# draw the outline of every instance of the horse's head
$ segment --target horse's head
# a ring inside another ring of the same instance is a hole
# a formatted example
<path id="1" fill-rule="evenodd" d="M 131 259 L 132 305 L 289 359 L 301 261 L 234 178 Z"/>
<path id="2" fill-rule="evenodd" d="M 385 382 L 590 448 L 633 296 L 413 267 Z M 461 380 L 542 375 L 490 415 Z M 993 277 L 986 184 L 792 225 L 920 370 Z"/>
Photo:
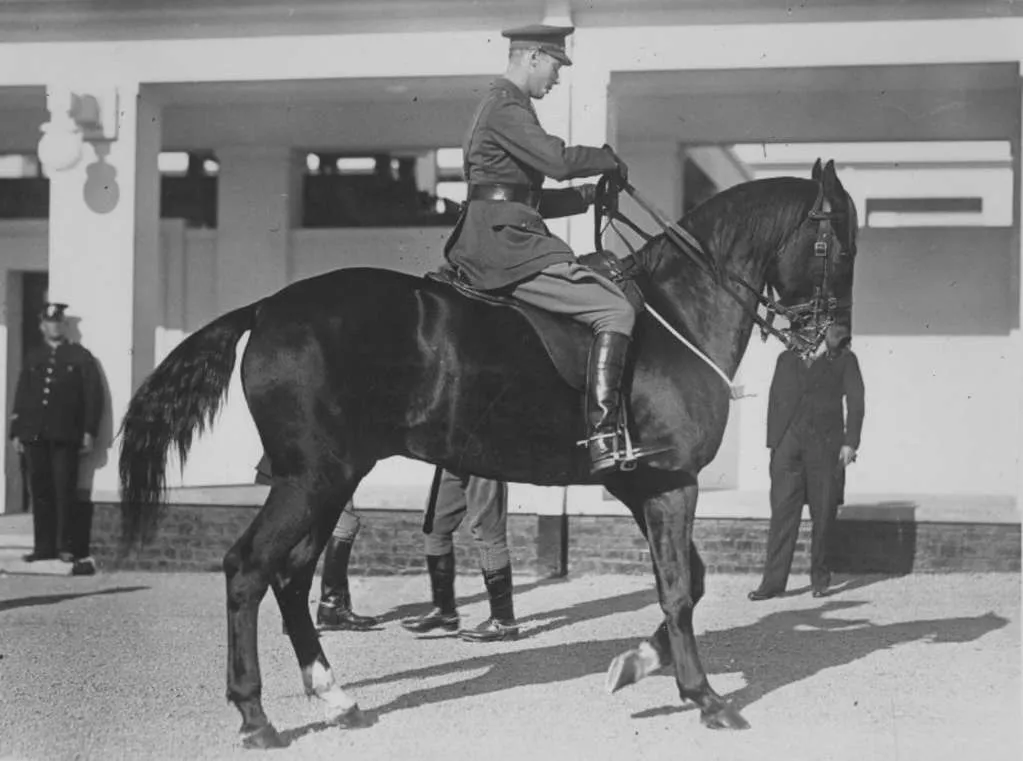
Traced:
<path id="1" fill-rule="evenodd" d="M 812 176 L 818 187 L 815 202 L 801 225 L 793 232 L 779 252 L 768 274 L 768 283 L 779 295 L 779 301 L 790 321 L 790 328 L 786 332 L 790 347 L 804 353 L 810 353 L 817 349 L 830 331 L 831 339 L 841 344 L 851 333 L 853 275 L 858 224 L 855 206 L 837 176 L 833 160 L 822 166 L 820 158 L 813 167 Z"/>

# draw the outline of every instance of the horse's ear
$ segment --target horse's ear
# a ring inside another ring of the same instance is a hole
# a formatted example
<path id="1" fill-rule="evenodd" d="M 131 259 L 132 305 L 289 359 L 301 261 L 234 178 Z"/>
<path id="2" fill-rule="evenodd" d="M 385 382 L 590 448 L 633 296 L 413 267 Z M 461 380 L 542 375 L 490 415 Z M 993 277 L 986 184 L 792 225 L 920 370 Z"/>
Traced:
<path id="1" fill-rule="evenodd" d="M 833 199 L 839 194 L 839 183 L 836 172 L 834 160 L 829 160 L 824 167 L 820 180 L 824 187 L 825 195 Z"/>
<path id="2" fill-rule="evenodd" d="M 812 180 L 820 182 L 822 173 L 822 168 L 821 159 L 818 157 L 813 166 L 811 176 Z"/>

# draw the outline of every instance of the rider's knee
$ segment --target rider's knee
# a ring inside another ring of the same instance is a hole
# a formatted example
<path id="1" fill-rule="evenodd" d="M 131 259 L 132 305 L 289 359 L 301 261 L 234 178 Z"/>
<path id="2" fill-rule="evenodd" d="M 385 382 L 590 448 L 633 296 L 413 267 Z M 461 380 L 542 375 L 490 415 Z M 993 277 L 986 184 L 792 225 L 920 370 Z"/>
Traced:
<path id="1" fill-rule="evenodd" d="M 635 310 L 630 303 L 623 298 L 614 308 L 605 310 L 593 323 L 593 329 L 595 333 L 604 332 L 615 332 L 631 336 L 635 324 L 636 316 Z"/>

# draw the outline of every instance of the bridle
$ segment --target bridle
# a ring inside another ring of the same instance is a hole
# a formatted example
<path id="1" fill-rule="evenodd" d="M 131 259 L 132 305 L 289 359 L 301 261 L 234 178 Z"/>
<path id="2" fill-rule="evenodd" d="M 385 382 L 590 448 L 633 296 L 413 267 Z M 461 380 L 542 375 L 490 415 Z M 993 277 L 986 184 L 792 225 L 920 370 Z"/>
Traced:
<path id="1" fill-rule="evenodd" d="M 820 270 L 813 295 L 807 302 L 787 306 L 771 296 L 769 284 L 758 291 L 742 276 L 722 270 L 697 239 L 686 229 L 670 221 L 650 203 L 628 182 L 613 182 L 606 175 L 598 182 L 594 210 L 596 251 L 602 251 L 603 234 L 607 227 L 614 229 L 633 255 L 633 260 L 641 266 L 635 250 L 614 226 L 614 222 L 621 222 L 648 241 L 654 238 L 617 210 L 617 194 L 623 189 L 661 226 L 669 240 L 687 257 L 715 279 L 718 284 L 758 324 L 764 341 L 771 335 L 806 359 L 815 354 L 824 340 L 828 328 L 836 322 L 836 313 L 851 308 L 851 302 L 841 302 L 832 295 L 832 271 L 830 256 L 835 235 L 832 223 L 845 217 L 843 213 L 834 211 L 824 193 L 823 183 L 818 182 L 817 197 L 805 219 L 788 233 L 778 246 L 772 258 L 777 258 L 807 222 L 817 224 L 813 261 Z M 790 327 L 783 329 L 774 328 L 773 322 L 777 316 L 785 317 Z M 752 306 L 740 295 L 739 288 L 752 293 L 756 303 Z M 767 316 L 762 316 L 757 309 L 763 306 Z"/>

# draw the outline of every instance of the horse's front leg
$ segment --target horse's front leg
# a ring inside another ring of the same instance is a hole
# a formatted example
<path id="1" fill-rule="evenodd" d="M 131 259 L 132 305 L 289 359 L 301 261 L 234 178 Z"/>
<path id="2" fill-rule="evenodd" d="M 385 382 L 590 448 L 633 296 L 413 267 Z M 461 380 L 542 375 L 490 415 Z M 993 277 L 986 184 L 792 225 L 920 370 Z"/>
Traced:
<path id="1" fill-rule="evenodd" d="M 745 729 L 749 726 L 737 710 L 711 688 L 698 655 L 693 622 L 693 613 L 696 601 L 702 593 L 702 579 L 693 575 L 692 539 L 698 488 L 694 480 L 690 485 L 648 499 L 643 507 L 658 586 L 660 603 L 665 616 L 664 624 L 680 696 L 693 701 L 701 708 L 701 719 L 706 726 L 713 728 Z M 702 571 L 702 562 L 696 566 Z"/>

